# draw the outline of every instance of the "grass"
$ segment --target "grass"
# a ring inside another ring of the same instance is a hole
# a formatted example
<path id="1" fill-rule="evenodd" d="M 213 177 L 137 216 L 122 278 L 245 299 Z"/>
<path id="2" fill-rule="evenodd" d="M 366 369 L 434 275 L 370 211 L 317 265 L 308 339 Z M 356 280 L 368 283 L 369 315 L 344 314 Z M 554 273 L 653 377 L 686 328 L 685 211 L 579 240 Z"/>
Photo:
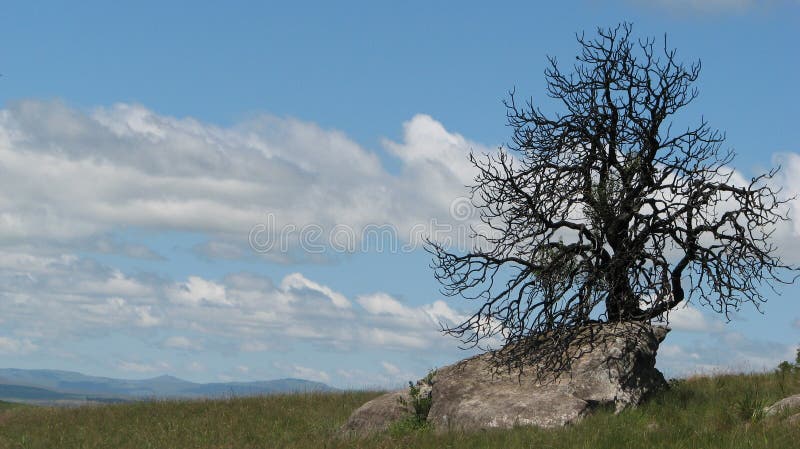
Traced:
<path id="1" fill-rule="evenodd" d="M 532 428 L 437 434 L 430 429 L 396 428 L 389 432 L 368 439 L 354 440 L 337 438 L 337 429 L 355 408 L 380 393 L 374 392 L 319 393 L 220 400 L 160 401 L 72 408 L 17 407 L 0 411 L 0 448 L 116 448 L 174 448 L 367 448 L 374 449 L 405 448 L 549 448 L 731 448 L 792 448 L 800 441 L 800 427 L 787 425 L 779 418 L 766 418 L 759 412 L 762 407 L 788 395 L 800 393 L 800 372 L 779 373 L 698 377 L 674 382 L 671 390 L 661 393 L 642 406 L 616 415 L 608 411 L 599 412 L 576 425 L 556 430 L 544 430 Z"/>
<path id="2" fill-rule="evenodd" d="M 0 401 L 0 412 L 10 409 L 20 407 L 25 405 L 23 404 L 17 403 L 4 401 Z"/>

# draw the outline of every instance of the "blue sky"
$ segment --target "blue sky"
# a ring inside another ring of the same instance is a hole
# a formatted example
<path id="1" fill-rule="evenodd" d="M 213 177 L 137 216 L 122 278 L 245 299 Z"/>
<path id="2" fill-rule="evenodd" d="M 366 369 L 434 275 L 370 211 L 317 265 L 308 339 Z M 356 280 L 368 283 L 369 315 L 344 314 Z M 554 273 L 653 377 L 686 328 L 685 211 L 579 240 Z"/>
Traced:
<path id="1" fill-rule="evenodd" d="M 785 167 L 779 180 L 787 192 L 800 192 L 800 151 L 797 121 L 800 4 L 796 1 L 700 0 L 529 2 L 386 2 L 227 2 L 224 7 L 208 2 L 15 2 L 5 5 L 0 22 L 0 183 L 0 271 L 0 356 L 7 367 L 72 369 L 102 376 L 145 377 L 166 373 L 201 381 L 306 377 L 340 386 L 394 386 L 464 356 L 453 339 L 438 335 L 435 322 L 455 319 L 470 311 L 471 304 L 440 297 L 424 251 L 369 248 L 344 254 L 327 248 L 321 255 L 299 250 L 298 232 L 289 232 L 289 251 L 260 253 L 249 247 L 251 231 L 273 219 L 275 227 L 318 225 L 324 232 L 386 224 L 395 227 L 401 245 L 411 246 L 415 225 L 466 225 L 449 211 L 470 178 L 465 156 L 470 150 L 491 151 L 508 139 L 502 100 L 510 88 L 549 107 L 542 74 L 549 54 L 569 65 L 577 50 L 574 33 L 631 20 L 639 36 L 667 36 L 685 60 L 701 59 L 700 96 L 681 118 L 692 121 L 702 116 L 727 133 L 727 143 L 739 153 L 733 167 L 748 177 L 779 162 Z M 747 307 L 729 324 L 693 305 L 675 314 L 674 327 L 659 356 L 659 367 L 672 374 L 731 369 L 759 369 L 790 357 L 800 340 L 799 288 L 791 287 L 771 296 L 762 316 Z M 776 236 L 788 261 L 800 262 L 795 243 L 800 225 L 792 222 Z"/>

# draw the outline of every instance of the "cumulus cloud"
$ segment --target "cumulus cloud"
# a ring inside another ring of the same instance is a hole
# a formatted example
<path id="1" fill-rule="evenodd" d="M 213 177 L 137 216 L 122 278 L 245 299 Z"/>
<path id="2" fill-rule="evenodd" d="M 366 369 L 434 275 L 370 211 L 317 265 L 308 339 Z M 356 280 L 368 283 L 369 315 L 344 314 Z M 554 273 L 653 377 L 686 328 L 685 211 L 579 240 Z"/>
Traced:
<path id="1" fill-rule="evenodd" d="M 203 349 L 201 345 L 184 336 L 171 336 L 164 340 L 162 346 L 166 348 L 172 349 L 191 350 L 198 350 Z"/>
<path id="2" fill-rule="evenodd" d="M 417 115 L 404 125 L 403 142 L 384 141 L 385 148 L 401 162 L 401 174 L 390 174 L 382 165 L 377 154 L 360 146 L 339 131 L 322 129 L 315 124 L 265 115 L 224 129 L 189 118 L 179 119 L 157 114 L 141 106 L 124 104 L 83 112 L 57 102 L 21 101 L 0 112 L 0 159 L 4 168 L 0 198 L 0 242 L 40 242 L 43 247 L 73 243 L 85 251 L 90 241 L 95 251 L 119 253 L 135 258 L 159 258 L 151 249 L 132 243 L 115 242 L 106 236 L 121 227 L 202 232 L 211 240 L 197 248 L 208 257 L 236 258 L 246 254 L 241 245 L 255 225 L 264 224 L 267 215 L 275 219 L 268 230 L 272 241 L 282 237 L 281 245 L 296 245 L 301 237 L 279 232 L 316 225 L 323 233 L 321 244 L 337 225 L 353 230 L 357 238 L 364 226 L 390 224 L 396 227 L 399 239 L 407 239 L 413 226 L 438 218 L 448 222 L 450 201 L 465 193 L 464 184 L 472 175 L 465 155 L 471 150 L 486 151 L 482 146 L 448 130 L 430 116 Z"/>
<path id="3" fill-rule="evenodd" d="M 28 339 L 19 339 L 0 336 L 0 354 L 25 354 L 36 350 L 37 346 Z"/>
<path id="4" fill-rule="evenodd" d="M 658 366 L 666 375 L 680 377 L 698 374 L 708 375 L 721 373 L 772 370 L 783 360 L 793 360 L 796 346 L 791 344 L 766 340 L 756 337 L 751 337 L 736 331 L 725 330 L 718 332 L 697 335 L 694 339 L 683 338 L 679 343 L 665 342 L 658 350 Z M 674 339 L 672 335 L 667 339 Z"/>
<path id="5" fill-rule="evenodd" d="M 158 303 L 158 294 L 164 289 L 163 280 L 145 275 L 138 277 L 127 276 L 115 269 L 101 265 L 91 260 L 69 256 L 36 256 L 7 252 L 0 260 L 3 268 L 0 272 L 0 281 L 5 287 L 0 293 L 0 303 L 10 326 L 16 330 L 34 333 L 43 339 L 56 340 L 71 336 L 88 335 L 112 328 L 150 328 L 164 323 Z"/>
<path id="6" fill-rule="evenodd" d="M 358 308 L 344 295 L 299 273 L 290 273 L 275 283 L 268 277 L 246 272 L 231 274 L 220 279 L 210 279 L 191 274 L 184 280 L 172 281 L 148 275 L 130 276 L 87 259 L 62 257 L 38 258 L 5 256 L 0 262 L 5 267 L 0 273 L 0 281 L 6 287 L 0 293 L 0 301 L 3 305 L 6 330 L 20 336 L 23 331 L 31 336 L 27 342 L 9 339 L 0 340 L 0 350 L 7 352 L 33 351 L 44 343 L 104 334 L 111 331 L 144 335 L 162 332 L 167 335 L 159 343 L 162 348 L 174 350 L 214 349 L 228 351 L 232 347 L 244 352 L 260 352 L 276 349 L 276 341 L 286 348 L 300 341 L 338 350 L 351 350 L 361 348 L 392 348 L 399 349 L 454 346 L 454 341 L 439 334 L 439 322 L 450 323 L 461 316 L 441 301 L 415 306 L 405 305 L 391 296 L 381 292 L 357 298 Z M 199 339 L 188 335 L 197 335 L 212 346 L 201 345 Z"/>
<path id="7" fill-rule="evenodd" d="M 400 369 L 398 367 L 391 363 L 382 360 L 381 364 L 384 369 L 388 374 L 392 375 L 396 375 L 400 373 Z"/>
<path id="8" fill-rule="evenodd" d="M 301 273 L 292 273 L 284 278 L 280 287 L 286 291 L 301 291 L 306 290 L 319 293 L 321 294 L 330 300 L 332 304 L 339 308 L 348 308 L 351 306 L 350 301 L 345 298 L 342 294 L 333 291 L 333 290 L 326 286 L 321 285 L 306 278 Z"/>
<path id="9" fill-rule="evenodd" d="M 370 314 L 379 315 L 383 314 L 387 315 L 402 316 L 410 316 L 413 312 L 404 306 L 398 301 L 387 294 L 383 293 L 377 293 L 377 294 L 361 296 L 357 300 L 362 307 Z"/>
<path id="10" fill-rule="evenodd" d="M 325 371 L 294 364 L 293 365 L 285 366 L 278 364 L 278 367 L 284 370 L 290 376 L 320 382 L 330 382 L 330 375 Z"/>
<path id="11" fill-rule="evenodd" d="M 454 225 L 463 241 L 475 214 L 460 217 L 459 203 L 475 173 L 466 156 L 470 151 L 489 152 L 493 150 L 447 129 L 432 117 L 420 113 L 403 124 L 402 138 L 396 142 L 385 138 L 381 146 L 400 162 L 398 173 L 389 173 L 375 153 L 355 143 L 340 131 L 323 129 L 312 123 L 265 115 L 228 127 L 219 127 L 188 118 L 181 119 L 160 115 L 139 105 L 119 104 L 86 112 L 55 102 L 21 101 L 0 112 L 0 160 L 4 168 L 0 198 L 0 241 L 4 246 L 37 245 L 37 251 L 51 255 L 81 251 L 121 254 L 132 258 L 156 259 L 162 256 L 139 243 L 115 241 L 110 234 L 124 227 L 199 232 L 209 240 L 196 245 L 195 252 L 209 258 L 234 259 L 255 255 L 247 241 L 276 262 L 327 260 L 320 256 L 334 239 L 347 251 L 356 248 L 368 229 L 386 225 L 397 241 L 416 244 L 437 224 Z M 797 154 L 787 154 L 783 183 L 795 192 L 800 165 Z M 800 230 L 800 228 L 779 230 L 779 237 L 791 244 Z"/>
<path id="12" fill-rule="evenodd" d="M 674 330 L 694 332 L 715 332 L 723 330 L 723 323 L 719 322 L 716 317 L 710 318 L 698 308 L 685 302 L 681 302 L 677 307 L 666 314 L 667 319 L 663 321 L 668 323 L 669 327 Z"/>
<path id="13" fill-rule="evenodd" d="M 662 358 L 673 359 L 687 357 L 694 360 L 698 360 L 700 357 L 698 353 L 694 352 L 689 352 L 680 345 L 668 344 L 662 344 L 658 349 L 658 353 Z"/>
<path id="14" fill-rule="evenodd" d="M 776 179 L 777 186 L 783 188 L 783 193 L 788 197 L 792 196 L 797 197 L 800 192 L 800 154 L 796 153 L 784 153 L 776 153 L 773 158 L 774 164 L 781 167 Z M 793 219 L 791 225 L 795 235 L 800 234 L 800 220 L 796 219 L 800 216 L 800 202 L 796 200 L 790 203 L 790 215 Z"/>
<path id="15" fill-rule="evenodd" d="M 379 292 L 374 294 L 359 296 L 356 300 L 363 309 L 367 312 L 370 323 L 381 325 L 361 330 L 363 338 L 390 347 L 424 348 L 431 344 L 432 330 L 440 330 L 442 326 L 451 326 L 466 321 L 466 316 L 453 310 L 444 301 L 438 300 L 431 303 L 416 307 L 407 306 L 388 294 Z M 403 329 L 412 330 L 416 329 L 416 332 L 398 331 Z"/>
<path id="16" fill-rule="evenodd" d="M 233 304 L 227 299 L 225 286 L 216 283 L 202 278 L 198 276 L 190 276 L 187 282 L 178 284 L 170 293 L 171 299 L 176 302 L 195 305 L 203 303 L 210 305 L 223 306 L 229 306 Z"/>

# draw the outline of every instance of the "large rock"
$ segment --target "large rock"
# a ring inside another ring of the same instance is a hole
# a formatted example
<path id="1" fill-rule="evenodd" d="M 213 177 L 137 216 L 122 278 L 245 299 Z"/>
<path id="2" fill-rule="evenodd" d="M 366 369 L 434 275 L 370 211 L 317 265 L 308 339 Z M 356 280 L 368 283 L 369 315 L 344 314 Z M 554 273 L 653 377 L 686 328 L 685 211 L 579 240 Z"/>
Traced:
<path id="1" fill-rule="evenodd" d="M 523 370 L 497 371 L 491 353 L 482 354 L 440 369 L 435 373 L 431 394 L 433 402 L 428 418 L 437 431 L 460 429 L 507 428 L 517 425 L 530 425 L 548 428 L 562 426 L 577 421 L 597 407 L 606 405 L 613 406 L 617 411 L 638 404 L 649 394 L 666 386 L 663 375 L 654 367 L 657 348 L 668 332 L 668 328 L 637 323 L 593 324 L 592 338 L 569 349 L 574 356 L 570 371 L 560 374 L 537 371 L 534 366 L 523 366 Z M 369 402 L 355 411 L 343 429 L 361 434 L 387 429 L 391 422 L 404 416 L 396 397 L 403 392 L 393 392 Z"/>
<path id="2" fill-rule="evenodd" d="M 340 429 L 342 433 L 360 436 L 368 435 L 386 430 L 393 423 L 413 414 L 412 399 L 407 389 L 387 393 L 367 402 L 352 413 L 347 422 Z M 420 380 L 417 384 L 420 397 L 431 397 L 431 385 L 424 380 Z"/>
<path id="3" fill-rule="evenodd" d="M 786 411 L 796 410 L 800 410 L 800 394 L 789 396 L 780 400 L 768 407 L 766 407 L 764 411 L 766 416 L 771 416 L 783 413 Z"/>
<path id="4" fill-rule="evenodd" d="M 617 411 L 639 403 L 650 393 L 666 386 L 663 375 L 654 367 L 657 348 L 667 333 L 667 328 L 631 323 L 612 325 L 596 325 L 593 340 L 573 349 L 576 355 L 569 372 L 537 375 L 534 367 L 529 367 L 520 375 L 518 371 L 502 372 L 493 369 L 492 354 L 483 354 L 439 370 L 435 378 L 432 394 L 433 404 L 428 418 L 437 430 L 507 427 L 518 425 L 532 425 L 545 428 L 562 426 L 577 421 L 598 406 L 613 405 Z"/>
<path id="5" fill-rule="evenodd" d="M 387 393 L 372 400 L 366 403 L 354 411 L 341 429 L 342 433 L 353 434 L 361 436 L 384 431 L 393 423 L 414 412 L 409 406 L 401 404 L 401 398 L 405 400 L 407 405 L 410 398 L 406 391 L 401 390 Z"/>

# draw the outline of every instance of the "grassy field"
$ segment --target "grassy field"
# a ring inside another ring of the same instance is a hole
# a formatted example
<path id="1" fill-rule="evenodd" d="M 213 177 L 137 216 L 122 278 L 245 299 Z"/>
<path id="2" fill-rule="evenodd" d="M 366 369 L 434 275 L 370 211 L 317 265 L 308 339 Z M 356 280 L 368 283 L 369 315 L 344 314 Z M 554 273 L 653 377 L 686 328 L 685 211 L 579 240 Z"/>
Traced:
<path id="1" fill-rule="evenodd" d="M 21 404 L 20 404 L 12 402 L 0 401 L 0 412 L 1 412 L 5 410 L 20 407 L 25 405 Z"/>
<path id="2" fill-rule="evenodd" d="M 672 389 L 657 396 L 641 407 L 615 415 L 609 412 L 600 412 L 571 427 L 549 431 L 527 428 L 438 435 L 430 430 L 394 431 L 368 439 L 352 440 L 336 438 L 337 429 L 355 408 L 378 394 L 374 392 L 355 392 L 328 394 L 306 394 L 218 400 L 146 402 L 65 409 L 33 407 L 0 408 L 0 448 L 107 448 L 122 449 L 171 448 L 306 448 L 311 449 L 334 448 L 607 448 L 798 448 L 800 427 L 787 425 L 779 418 L 764 418 L 759 412 L 762 407 L 791 394 L 800 393 L 800 373 L 793 371 L 784 373 L 700 377 L 674 382 Z"/>

